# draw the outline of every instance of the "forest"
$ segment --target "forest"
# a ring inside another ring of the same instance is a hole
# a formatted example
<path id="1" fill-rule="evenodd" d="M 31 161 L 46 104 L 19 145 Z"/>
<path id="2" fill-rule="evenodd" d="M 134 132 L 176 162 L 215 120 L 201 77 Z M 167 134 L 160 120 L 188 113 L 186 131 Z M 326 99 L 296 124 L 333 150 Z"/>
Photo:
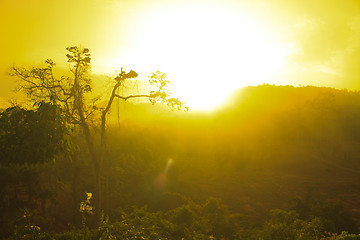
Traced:
<path id="1" fill-rule="evenodd" d="M 177 99 L 171 98 L 165 87 L 168 83 L 160 72 L 150 76 L 150 83 L 157 89 L 144 96 L 133 94 L 121 97 L 115 90 L 138 75 L 134 72 L 121 71 L 115 79 L 113 93 L 108 100 L 91 101 L 87 94 L 93 92 L 89 74 L 90 57 L 87 49 L 69 48 L 68 58 L 71 69 L 70 76 L 53 79 L 53 61 L 47 60 L 44 68 L 29 69 L 13 67 L 11 74 L 20 79 L 21 88 L 25 90 L 29 105 L 16 104 L 0 111 L 0 239 L 209 239 L 297 240 L 344 239 L 360 239 L 360 92 L 321 87 L 305 86 L 301 87 L 268 85 L 250 86 L 237 90 L 222 108 L 209 112 L 186 111 L 186 105 Z M 146 97 L 147 102 L 130 102 L 135 97 Z"/>

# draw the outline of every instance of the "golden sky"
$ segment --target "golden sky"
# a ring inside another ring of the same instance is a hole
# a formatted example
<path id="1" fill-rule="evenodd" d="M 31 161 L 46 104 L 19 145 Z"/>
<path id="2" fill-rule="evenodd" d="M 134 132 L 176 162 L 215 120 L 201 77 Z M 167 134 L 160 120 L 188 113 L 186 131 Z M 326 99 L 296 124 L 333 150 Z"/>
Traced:
<path id="1" fill-rule="evenodd" d="M 360 18 L 360 1 L 356 0 L 210 0 L 175 0 L 171 1 L 159 0 L 71 0 L 53 1 L 43 0 L 0 0 L 0 60 L 1 82 L 0 97 L 7 98 L 12 86 L 5 74 L 6 68 L 14 63 L 21 65 L 38 65 L 43 59 L 52 58 L 61 67 L 66 67 L 65 48 L 69 46 L 80 45 L 91 49 L 93 72 L 112 74 L 122 66 L 137 71 L 144 76 L 150 71 L 163 70 L 173 81 L 174 87 L 179 89 L 178 94 L 184 96 L 185 100 L 199 107 L 207 103 L 214 105 L 237 87 L 266 83 L 275 84 L 311 85 L 353 89 L 360 89 Z"/>

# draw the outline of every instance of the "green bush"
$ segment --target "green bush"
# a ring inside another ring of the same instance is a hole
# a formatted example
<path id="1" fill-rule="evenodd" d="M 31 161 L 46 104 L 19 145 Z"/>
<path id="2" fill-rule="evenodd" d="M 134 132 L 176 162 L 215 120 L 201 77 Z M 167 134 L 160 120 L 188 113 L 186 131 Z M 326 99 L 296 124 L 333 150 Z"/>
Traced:
<path id="1" fill-rule="evenodd" d="M 345 231 L 344 231 L 339 235 L 335 233 L 332 233 L 328 232 L 327 234 L 328 236 L 324 238 L 320 239 L 323 240 L 360 240 L 360 233 L 359 235 L 355 234 L 352 234 Z"/>
<path id="2" fill-rule="evenodd" d="M 266 222 L 262 229 L 259 230 L 258 235 L 258 240 L 318 240 L 324 237 L 324 229 L 320 219 L 316 218 L 309 221 L 306 221 L 299 219 L 299 215 L 294 211 L 288 211 L 277 209 L 271 211 L 271 216 L 270 220 Z"/>

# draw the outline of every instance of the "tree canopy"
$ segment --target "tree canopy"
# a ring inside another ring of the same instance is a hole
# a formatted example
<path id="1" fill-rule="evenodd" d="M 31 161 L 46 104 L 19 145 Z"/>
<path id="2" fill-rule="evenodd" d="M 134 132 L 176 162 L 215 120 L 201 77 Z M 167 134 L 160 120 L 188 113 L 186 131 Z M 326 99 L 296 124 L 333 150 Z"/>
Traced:
<path id="1" fill-rule="evenodd" d="M 8 108 L 0 114 L 0 160 L 1 164 L 30 164 L 47 162 L 53 160 L 56 155 L 66 152 L 68 150 L 69 146 L 68 130 L 65 118 L 62 111 L 57 105 L 41 102 L 36 110 L 28 110 L 19 106 L 15 106 Z"/>

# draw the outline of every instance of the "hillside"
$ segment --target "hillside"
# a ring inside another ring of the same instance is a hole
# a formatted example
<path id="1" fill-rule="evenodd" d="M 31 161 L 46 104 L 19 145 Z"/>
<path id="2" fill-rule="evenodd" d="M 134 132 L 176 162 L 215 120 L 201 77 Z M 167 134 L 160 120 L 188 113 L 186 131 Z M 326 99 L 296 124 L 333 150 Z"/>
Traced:
<path id="1" fill-rule="evenodd" d="M 241 89 L 233 95 L 227 105 L 213 113 L 185 112 L 172 111 L 162 106 L 143 103 L 117 102 L 111 112 L 112 123 L 108 127 L 108 142 L 104 165 L 102 182 L 104 199 L 104 214 L 116 222 L 127 216 L 138 218 L 135 209 L 145 206 L 149 214 L 163 214 L 167 220 L 176 212 L 181 213 L 181 209 L 195 207 L 183 204 L 200 204 L 194 209 L 206 207 L 213 197 L 220 200 L 236 218 L 234 222 L 236 231 L 245 232 L 265 226 L 271 209 L 296 209 L 300 216 L 312 214 L 336 222 L 329 231 L 340 233 L 344 229 L 356 232 L 347 213 L 360 225 L 360 93 L 329 88 L 261 85 Z M 4 164 L 0 166 L 1 186 L 1 236 L 8 236 L 18 221 L 22 209 L 26 208 L 43 219 L 39 224 L 46 231 L 60 232 L 69 230 L 70 226 L 93 226 L 94 221 L 90 214 L 86 223 L 82 222 L 84 215 L 79 213 L 79 207 L 84 201 L 84 194 L 94 191 L 93 171 L 84 139 L 79 131 L 75 128 L 70 131 L 73 145 L 71 152 L 57 157 L 54 161 L 42 164 L 28 165 Z M 96 127 L 93 132 L 96 137 L 99 132 Z M 197 229 L 198 222 L 194 222 L 192 228 Z M 203 221 L 210 221 L 205 215 Z M 234 233 L 225 231 L 229 236 Z"/>
<path id="2" fill-rule="evenodd" d="M 167 190 L 177 192 L 201 202 L 210 196 L 220 197 L 227 204 L 237 211 L 247 211 L 260 215 L 272 208 L 287 208 L 291 199 L 305 196 L 310 188 L 322 199 L 334 202 L 341 201 L 360 223 L 360 147 L 360 93 L 329 88 L 280 86 L 264 85 L 263 86 L 242 88 L 238 91 L 226 107 L 212 114 L 200 114 L 154 111 L 158 115 L 139 127 L 150 136 L 141 141 L 151 142 L 153 137 L 160 141 L 162 147 L 156 150 L 165 158 L 172 157 L 175 161 L 169 172 L 170 183 Z M 130 122 L 132 110 L 131 105 L 127 105 L 128 117 L 123 121 Z M 117 140 L 112 148 L 117 148 Z"/>

